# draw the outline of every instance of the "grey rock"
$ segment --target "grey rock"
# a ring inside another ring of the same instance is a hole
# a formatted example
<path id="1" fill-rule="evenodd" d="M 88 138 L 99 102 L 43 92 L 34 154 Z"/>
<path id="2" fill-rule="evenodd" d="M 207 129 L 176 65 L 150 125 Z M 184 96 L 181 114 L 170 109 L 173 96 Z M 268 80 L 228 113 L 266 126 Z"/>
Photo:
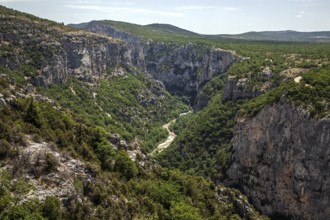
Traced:
<path id="1" fill-rule="evenodd" d="M 127 143 L 125 142 L 127 141 L 121 140 L 118 145 L 118 149 L 125 149 L 123 150 L 127 151 L 128 147 Z"/>
<path id="2" fill-rule="evenodd" d="M 232 164 L 226 174 L 230 177 L 225 183 L 240 187 L 251 200 L 257 209 L 261 210 L 263 214 L 270 215 L 274 215 L 278 214 L 289 217 L 293 219 L 330 219 L 330 174 L 328 171 L 330 167 L 330 119 L 315 120 L 309 117 L 309 113 L 300 109 L 297 109 L 282 98 L 281 103 L 265 106 L 254 118 L 238 121 L 235 127 L 233 142 L 233 149 Z"/>
<path id="3" fill-rule="evenodd" d="M 240 99 L 253 98 L 261 94 L 263 92 L 262 91 L 252 87 L 251 89 L 248 85 L 249 81 L 249 79 L 247 78 L 238 79 L 235 77 L 228 77 L 224 92 L 223 98 L 226 100 L 236 100 Z"/>
<path id="4" fill-rule="evenodd" d="M 267 91 L 272 88 L 271 85 L 270 79 L 273 74 L 269 67 L 264 67 L 259 73 L 255 73 L 260 77 L 258 77 L 262 85 L 260 88 L 255 86 L 255 82 L 253 82 L 251 78 L 251 74 L 247 74 L 247 78 L 239 78 L 239 79 L 235 76 L 228 76 L 227 83 L 226 82 L 223 98 L 226 100 L 235 100 L 242 99 L 253 98 Z"/>
<path id="5" fill-rule="evenodd" d="M 26 87 L 25 88 L 25 93 L 33 93 L 34 92 L 34 88 L 32 84 L 28 83 Z"/>
<path id="6" fill-rule="evenodd" d="M 0 98 L 0 104 L 5 105 L 6 103 L 5 99 L 4 98 Z"/>
<path id="7" fill-rule="evenodd" d="M 121 39 L 126 43 L 126 49 L 124 53 L 125 61 L 129 64 L 143 68 L 155 78 L 161 82 L 172 94 L 191 97 L 191 104 L 193 104 L 195 99 L 204 85 L 215 76 L 219 74 L 223 74 L 227 69 L 236 59 L 235 55 L 231 52 L 205 46 L 190 44 L 185 45 L 174 43 L 154 42 L 149 40 L 141 39 L 138 37 L 121 31 L 108 24 L 96 21 L 72 26 L 82 28 L 87 30 Z"/>
<path id="8" fill-rule="evenodd" d="M 35 62 L 39 75 L 30 77 L 29 82 L 35 86 L 45 86 L 56 83 L 65 83 L 71 76 L 90 83 L 94 83 L 98 80 L 109 76 L 109 69 L 120 66 L 125 69 L 141 69 L 148 73 L 162 84 L 172 94 L 191 97 L 191 104 L 193 104 L 196 97 L 203 86 L 216 75 L 223 74 L 226 70 L 236 59 L 235 55 L 231 52 L 199 45 L 155 42 L 143 39 L 115 29 L 110 25 L 95 21 L 77 26 L 98 33 L 79 31 L 67 32 L 54 27 L 38 28 L 33 21 L 17 22 L 14 17 L 9 17 L 0 21 L 0 25 L 7 31 L 2 36 L 2 40 L 14 45 L 19 45 L 21 53 L 2 60 L 1 65 L 16 71 L 23 64 L 31 62 L 30 54 L 35 51 L 42 52 L 40 57 Z M 31 34 L 32 29 L 34 34 Z"/>
<path id="9" fill-rule="evenodd" d="M 217 195 L 216 193 L 217 198 L 220 203 L 233 203 L 235 209 L 243 219 L 252 220 L 259 220 L 264 219 L 255 209 L 249 202 L 246 197 L 246 196 L 242 195 L 242 193 L 237 190 L 227 187 L 224 186 L 220 184 L 217 188 Z"/>
<path id="10" fill-rule="evenodd" d="M 169 91 L 178 96 L 186 96 L 191 97 L 191 103 L 193 104 L 199 92 L 205 84 L 215 76 L 224 73 L 227 69 L 235 60 L 235 56 L 230 52 L 192 44 L 182 45 L 171 43 L 164 44 L 150 43 L 146 53 L 146 70 L 158 80 L 162 82 Z"/>
<path id="11" fill-rule="evenodd" d="M 9 81 L 9 78 L 7 74 L 0 74 L 0 78 L 4 79 L 8 81 Z"/>
<path id="12" fill-rule="evenodd" d="M 118 134 L 110 134 L 109 138 L 108 138 L 110 142 L 111 143 L 117 145 L 120 141 L 120 135 Z"/>

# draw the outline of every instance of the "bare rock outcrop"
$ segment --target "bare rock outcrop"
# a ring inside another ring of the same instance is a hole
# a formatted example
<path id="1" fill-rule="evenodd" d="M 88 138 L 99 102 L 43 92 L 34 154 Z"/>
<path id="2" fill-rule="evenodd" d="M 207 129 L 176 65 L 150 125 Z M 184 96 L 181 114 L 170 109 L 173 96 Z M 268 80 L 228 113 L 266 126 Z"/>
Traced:
<path id="1" fill-rule="evenodd" d="M 199 92 L 207 82 L 217 75 L 224 74 L 228 67 L 235 61 L 235 57 L 233 53 L 228 51 L 191 44 L 184 45 L 180 45 L 173 43 L 153 43 L 146 52 L 146 70 L 157 79 L 164 83 L 165 87 L 170 91 L 176 95 L 189 97 L 192 104 Z"/>
<path id="2" fill-rule="evenodd" d="M 131 59 L 126 55 L 127 48 L 124 43 L 117 39 L 77 30 L 61 28 L 26 19 L 18 17 L 13 17 L 9 16 L 1 19 L 0 22 L 3 31 L 0 35 L 0 45 L 7 45 L 8 48 L 15 48 L 3 52 L 0 56 L 0 66 L 8 68 L 12 70 L 19 70 L 24 73 L 30 82 L 37 86 L 42 86 L 57 83 L 63 83 L 70 77 L 75 77 L 90 82 L 100 78 L 105 77 L 109 69 L 118 65 L 126 67 L 131 65 Z"/>
<path id="3" fill-rule="evenodd" d="M 76 181 L 80 181 L 84 186 L 95 181 L 95 174 L 91 172 L 89 167 L 82 161 L 74 159 L 70 156 L 68 154 L 59 152 L 55 144 L 43 142 L 37 143 L 33 141 L 28 136 L 27 146 L 19 149 L 19 155 L 13 160 L 6 165 L 6 169 L 10 170 L 14 175 L 15 178 L 23 177 L 33 183 L 34 189 L 23 199 L 37 198 L 44 202 L 47 196 L 57 196 L 64 202 L 72 195 L 78 195 L 77 189 L 74 184 Z"/>
<path id="4" fill-rule="evenodd" d="M 235 76 L 228 76 L 227 82 L 225 86 L 223 98 L 226 100 L 233 100 L 253 98 L 259 95 L 268 91 L 268 90 L 272 88 L 271 77 L 273 74 L 269 67 L 265 67 L 258 73 L 254 74 L 250 73 L 246 75 L 248 76 L 244 78 L 238 78 Z"/>
<path id="5" fill-rule="evenodd" d="M 286 101 L 282 100 L 279 104 L 267 105 L 254 118 L 238 121 L 235 127 L 233 143 L 233 151 L 232 164 L 227 173 L 229 177 L 227 184 L 236 186 L 242 189 L 245 194 L 250 198 L 255 207 L 267 215 L 272 216 L 288 217 L 294 219 L 318 219 L 323 220 L 330 218 L 330 175 L 329 171 L 330 167 L 330 119 L 324 119 L 318 120 L 310 118 L 308 112 L 294 107 Z"/>

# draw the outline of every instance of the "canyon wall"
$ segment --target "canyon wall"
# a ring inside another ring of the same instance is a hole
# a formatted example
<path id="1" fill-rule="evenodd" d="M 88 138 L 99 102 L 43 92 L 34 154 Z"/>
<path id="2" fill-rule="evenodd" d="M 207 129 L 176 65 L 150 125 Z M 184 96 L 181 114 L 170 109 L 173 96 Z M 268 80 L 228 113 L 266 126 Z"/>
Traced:
<path id="1" fill-rule="evenodd" d="M 324 119 L 318 120 L 310 118 L 308 112 L 295 108 L 285 100 L 281 100 L 280 104 L 267 105 L 253 118 L 238 121 L 234 129 L 232 165 L 227 172 L 229 179 L 227 183 L 241 188 L 245 194 L 249 197 L 254 205 L 266 215 L 273 216 L 288 217 L 294 219 L 329 219 L 330 213 L 330 175 L 329 171 L 330 167 L 330 119 Z"/>

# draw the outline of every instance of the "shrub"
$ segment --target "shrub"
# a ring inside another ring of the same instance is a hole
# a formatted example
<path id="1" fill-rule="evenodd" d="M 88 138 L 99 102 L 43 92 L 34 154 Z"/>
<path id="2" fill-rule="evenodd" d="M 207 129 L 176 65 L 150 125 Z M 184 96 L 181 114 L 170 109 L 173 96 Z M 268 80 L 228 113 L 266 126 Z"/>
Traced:
<path id="1" fill-rule="evenodd" d="M 47 197 L 45 201 L 43 206 L 42 211 L 44 217 L 50 220 L 57 220 L 61 219 L 61 214 L 60 207 L 61 209 L 61 204 L 60 200 L 54 197 L 50 196 L 48 197 Z"/>
<path id="2" fill-rule="evenodd" d="M 45 160 L 46 162 L 46 172 L 49 172 L 56 171 L 57 167 L 59 164 L 59 162 L 57 158 L 52 154 L 51 153 L 47 153 L 46 156 Z"/>
<path id="3" fill-rule="evenodd" d="M 127 179 L 130 179 L 137 175 L 138 171 L 138 170 L 134 162 L 131 160 L 126 152 L 122 150 L 118 151 L 120 152 L 117 152 L 115 163 L 115 171 L 119 172 L 119 173 Z"/>

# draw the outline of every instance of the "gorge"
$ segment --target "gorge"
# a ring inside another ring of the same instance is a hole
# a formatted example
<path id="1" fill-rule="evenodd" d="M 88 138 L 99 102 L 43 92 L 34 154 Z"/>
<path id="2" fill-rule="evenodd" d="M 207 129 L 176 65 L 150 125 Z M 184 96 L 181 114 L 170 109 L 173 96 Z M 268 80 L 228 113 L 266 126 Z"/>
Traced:
<path id="1" fill-rule="evenodd" d="M 330 215 L 329 203 L 330 187 L 329 181 L 330 129 L 329 115 L 330 51 L 329 43 L 288 43 L 233 40 L 205 36 L 186 31 L 166 32 L 168 25 L 151 25 L 145 26 L 107 21 L 96 21 L 66 26 L 0 6 L 0 169 L 1 175 L 0 196 L 0 218 L 14 219 L 23 216 L 37 219 L 57 217 L 52 219 L 238 219 L 328 219 Z M 168 130 L 173 118 L 177 118 L 172 131 Z M 193 112 L 181 117 L 186 112 L 193 108 Z"/>

